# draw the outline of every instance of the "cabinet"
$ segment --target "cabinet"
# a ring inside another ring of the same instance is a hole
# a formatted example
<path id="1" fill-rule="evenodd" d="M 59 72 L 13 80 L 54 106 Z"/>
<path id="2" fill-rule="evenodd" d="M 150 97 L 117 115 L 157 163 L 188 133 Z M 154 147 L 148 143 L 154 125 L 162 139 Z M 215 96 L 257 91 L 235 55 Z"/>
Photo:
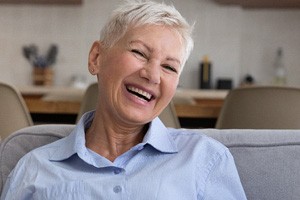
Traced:
<path id="1" fill-rule="evenodd" d="M 213 0 L 216 2 L 225 5 L 238 5 L 244 8 L 271 8 L 282 9 L 286 8 L 291 9 L 300 9 L 300 0 Z"/>

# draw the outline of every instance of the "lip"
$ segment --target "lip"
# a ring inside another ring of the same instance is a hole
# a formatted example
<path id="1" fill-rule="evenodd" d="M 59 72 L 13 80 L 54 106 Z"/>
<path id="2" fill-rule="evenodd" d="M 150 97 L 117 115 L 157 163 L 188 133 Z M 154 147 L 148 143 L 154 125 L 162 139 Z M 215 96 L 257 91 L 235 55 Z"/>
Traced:
<path id="1" fill-rule="evenodd" d="M 124 89 L 127 95 L 128 94 L 130 97 L 131 95 L 131 99 L 134 95 L 134 99 L 137 100 L 136 96 L 129 92 L 128 93 L 127 87 L 129 87 L 129 86 L 137 88 L 150 94 L 151 96 L 151 100 L 149 102 L 147 101 L 143 101 L 139 99 L 139 101 L 141 101 L 144 103 L 142 104 L 147 103 L 154 102 L 152 101 L 155 100 L 157 98 L 157 94 L 156 96 L 155 92 L 140 85 L 130 83 L 126 83 L 125 85 L 124 83 Z"/>

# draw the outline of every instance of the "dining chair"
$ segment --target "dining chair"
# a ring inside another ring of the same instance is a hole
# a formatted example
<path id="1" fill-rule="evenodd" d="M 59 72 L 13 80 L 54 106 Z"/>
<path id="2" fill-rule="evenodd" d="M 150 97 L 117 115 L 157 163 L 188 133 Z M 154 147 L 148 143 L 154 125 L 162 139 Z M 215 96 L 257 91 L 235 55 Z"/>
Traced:
<path id="1" fill-rule="evenodd" d="M 173 101 L 171 101 L 167 106 L 161 113 L 159 116 L 160 120 L 163 122 L 166 127 L 178 128 L 182 128 L 181 127 L 178 117 L 176 113 L 175 107 Z"/>
<path id="2" fill-rule="evenodd" d="M 10 134 L 15 131 L 25 127 L 33 125 L 33 122 L 23 98 L 20 93 L 15 87 L 11 85 L 6 83 L 0 82 L 0 135 L 2 140 L 8 136 Z"/>
<path id="3" fill-rule="evenodd" d="M 215 127 L 219 129 L 300 129 L 300 88 L 267 86 L 262 87 L 253 87 L 239 88 L 231 90 L 226 97 Z"/>
<path id="4" fill-rule="evenodd" d="M 97 107 L 96 106 L 98 99 L 98 84 L 97 82 L 95 83 L 91 83 L 87 88 L 84 94 L 81 104 L 79 112 L 77 116 L 77 117 L 76 121 L 78 122 L 83 114 L 86 112 L 93 110 Z"/>
<path id="5" fill-rule="evenodd" d="M 79 113 L 78 113 L 76 121 L 78 122 L 81 117 L 85 112 L 90 111 L 95 109 L 98 99 L 98 87 L 97 83 L 91 83 L 87 88 L 84 94 Z M 167 127 L 180 128 L 180 125 L 179 120 L 176 113 L 175 108 L 172 101 L 169 104 L 162 112 L 159 116 L 161 120 Z"/>

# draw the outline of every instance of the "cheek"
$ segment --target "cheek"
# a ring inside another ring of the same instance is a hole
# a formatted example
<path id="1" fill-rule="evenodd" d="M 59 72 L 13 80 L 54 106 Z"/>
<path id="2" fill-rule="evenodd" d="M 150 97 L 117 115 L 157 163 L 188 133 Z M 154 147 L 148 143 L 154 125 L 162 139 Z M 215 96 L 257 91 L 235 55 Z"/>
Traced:
<path id="1" fill-rule="evenodd" d="M 164 85 L 164 92 L 168 98 L 168 100 L 171 100 L 173 97 L 176 91 L 179 80 L 177 76 L 176 78 L 171 78 L 167 80 L 166 81 Z"/>
<path id="2" fill-rule="evenodd" d="M 106 79 L 112 83 L 113 82 L 120 79 L 120 76 L 125 75 L 125 73 L 126 67 L 124 63 L 126 63 L 125 59 L 124 59 L 121 57 L 109 57 L 103 62 L 100 71 L 100 75 L 101 77 Z"/>
<path id="3" fill-rule="evenodd" d="M 110 63 L 110 67 L 113 68 L 113 73 L 118 74 L 122 76 L 128 75 L 134 72 L 140 68 L 141 67 L 139 62 L 134 57 L 127 53 L 124 53 L 119 56 L 121 57 L 116 58 L 112 58 Z"/>

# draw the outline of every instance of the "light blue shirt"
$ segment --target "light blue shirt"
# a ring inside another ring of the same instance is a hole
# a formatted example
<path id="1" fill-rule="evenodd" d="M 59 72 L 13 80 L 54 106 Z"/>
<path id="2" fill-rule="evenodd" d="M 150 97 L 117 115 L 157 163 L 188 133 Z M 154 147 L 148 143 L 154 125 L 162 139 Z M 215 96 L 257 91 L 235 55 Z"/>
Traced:
<path id="1" fill-rule="evenodd" d="M 8 178 L 1 197 L 2 200 L 42 200 L 47 199 L 52 200 L 56 199 L 67 200 L 88 200 L 92 199 L 115 200 L 201 200 L 242 200 L 246 199 L 232 156 L 227 148 L 218 142 L 200 133 L 191 130 L 166 128 L 158 118 L 152 121 L 142 143 L 135 146 L 125 153 L 121 155 L 112 162 L 85 147 L 85 129 L 90 126 L 93 116 L 93 112 L 84 115 L 76 127 L 69 136 L 47 145 L 36 149 L 25 155 L 19 162 Z"/>

